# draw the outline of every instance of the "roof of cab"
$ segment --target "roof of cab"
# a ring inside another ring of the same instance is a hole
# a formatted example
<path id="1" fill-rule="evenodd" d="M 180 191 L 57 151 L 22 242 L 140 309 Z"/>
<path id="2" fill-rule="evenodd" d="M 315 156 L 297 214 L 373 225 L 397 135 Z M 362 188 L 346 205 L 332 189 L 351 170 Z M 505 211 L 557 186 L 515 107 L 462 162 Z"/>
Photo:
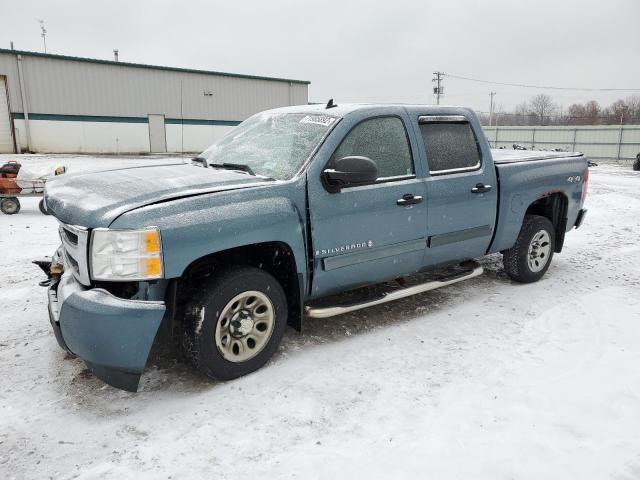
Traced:
<path id="1" fill-rule="evenodd" d="M 456 106 L 421 104 L 381 103 L 374 104 L 364 103 L 339 103 L 332 107 L 327 108 L 326 104 L 317 104 L 301 105 L 284 107 L 268 110 L 268 112 L 323 114 L 338 117 L 343 117 L 356 111 L 395 108 L 408 110 L 409 112 L 417 110 L 422 113 L 437 114 L 457 114 L 474 113 L 471 109 L 464 107 Z"/>

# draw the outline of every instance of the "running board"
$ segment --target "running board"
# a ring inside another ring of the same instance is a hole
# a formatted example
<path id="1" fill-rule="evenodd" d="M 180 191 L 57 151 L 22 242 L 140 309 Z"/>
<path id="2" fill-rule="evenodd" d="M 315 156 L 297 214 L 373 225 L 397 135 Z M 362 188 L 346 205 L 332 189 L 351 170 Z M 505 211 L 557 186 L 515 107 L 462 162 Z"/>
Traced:
<path id="1" fill-rule="evenodd" d="M 443 287 L 476 277 L 483 273 L 483 267 L 475 262 L 470 262 L 473 269 L 467 273 L 463 273 L 424 283 L 386 293 L 374 299 L 352 304 L 327 307 L 326 308 L 305 306 L 305 313 L 308 317 L 315 318 L 326 318 L 389 302 Z"/>

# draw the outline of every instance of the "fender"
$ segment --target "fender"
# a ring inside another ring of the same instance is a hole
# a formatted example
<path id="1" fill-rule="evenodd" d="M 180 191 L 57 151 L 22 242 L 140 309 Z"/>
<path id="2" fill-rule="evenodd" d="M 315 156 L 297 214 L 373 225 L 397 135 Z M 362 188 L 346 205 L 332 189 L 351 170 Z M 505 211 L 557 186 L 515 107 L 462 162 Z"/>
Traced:
<path id="1" fill-rule="evenodd" d="M 260 188 L 228 191 L 183 198 L 151 205 L 127 212 L 116 219 L 109 227 L 118 229 L 139 228 L 143 225 L 157 227 L 161 230 L 165 279 L 178 278 L 192 262 L 206 256 L 229 249 L 264 242 L 282 242 L 290 246 L 294 255 L 297 272 L 306 278 L 306 238 L 304 177 L 300 179 Z"/>

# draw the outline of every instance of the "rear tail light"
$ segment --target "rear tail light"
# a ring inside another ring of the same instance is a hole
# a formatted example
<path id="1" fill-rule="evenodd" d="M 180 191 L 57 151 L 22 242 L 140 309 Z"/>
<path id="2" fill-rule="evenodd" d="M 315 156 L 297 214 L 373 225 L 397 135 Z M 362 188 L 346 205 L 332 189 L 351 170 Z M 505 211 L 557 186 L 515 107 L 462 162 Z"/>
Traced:
<path id="1" fill-rule="evenodd" d="M 583 175 L 582 189 L 581 202 L 584 202 L 588 191 L 589 175 L 589 168 L 587 167 L 584 172 Z"/>

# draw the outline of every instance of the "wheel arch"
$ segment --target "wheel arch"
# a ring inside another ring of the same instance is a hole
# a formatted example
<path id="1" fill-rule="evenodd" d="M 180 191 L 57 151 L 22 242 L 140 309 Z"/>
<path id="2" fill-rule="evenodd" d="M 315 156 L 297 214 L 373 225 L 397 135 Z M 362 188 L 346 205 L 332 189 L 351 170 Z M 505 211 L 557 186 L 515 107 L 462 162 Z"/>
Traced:
<path id="1" fill-rule="evenodd" d="M 537 199 L 530 204 L 525 211 L 525 215 L 539 215 L 548 218 L 554 226 L 555 232 L 555 239 L 554 252 L 559 254 L 562 250 L 565 237 L 567 223 L 568 199 L 566 195 L 562 192 L 551 192 Z"/>
<path id="2" fill-rule="evenodd" d="M 181 298 L 189 295 L 190 287 L 219 270 L 236 266 L 251 266 L 262 269 L 275 277 L 281 284 L 287 297 L 288 317 L 287 323 L 298 331 L 302 329 L 303 307 L 304 275 L 298 271 L 293 250 L 287 243 L 280 241 L 267 241 L 230 248 L 206 255 L 191 262 L 177 281 L 177 288 L 178 306 L 182 303 Z"/>

